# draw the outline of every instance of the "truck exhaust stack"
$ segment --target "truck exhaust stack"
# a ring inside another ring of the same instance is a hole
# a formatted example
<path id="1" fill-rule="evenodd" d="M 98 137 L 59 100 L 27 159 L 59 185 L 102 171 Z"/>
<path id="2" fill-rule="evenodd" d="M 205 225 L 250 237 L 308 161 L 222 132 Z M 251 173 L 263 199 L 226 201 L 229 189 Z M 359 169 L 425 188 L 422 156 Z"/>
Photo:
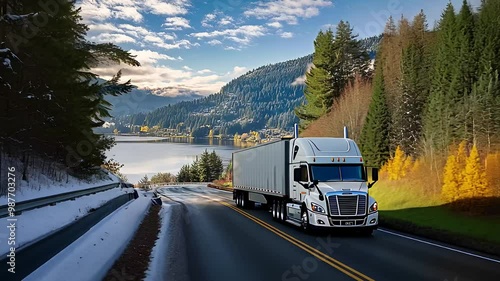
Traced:
<path id="1" fill-rule="evenodd" d="M 299 128 L 297 123 L 295 123 L 294 126 L 294 138 L 299 138 Z"/>
<path id="2" fill-rule="evenodd" d="M 348 138 L 348 130 L 347 126 L 344 126 L 344 138 Z"/>

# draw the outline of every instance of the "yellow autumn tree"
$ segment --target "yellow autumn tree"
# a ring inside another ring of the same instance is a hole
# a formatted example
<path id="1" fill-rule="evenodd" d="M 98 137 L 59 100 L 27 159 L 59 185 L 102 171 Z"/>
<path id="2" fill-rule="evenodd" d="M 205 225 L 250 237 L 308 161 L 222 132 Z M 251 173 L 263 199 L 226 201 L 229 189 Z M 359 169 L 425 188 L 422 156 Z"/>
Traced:
<path id="1" fill-rule="evenodd" d="M 458 183 L 459 182 L 463 182 L 463 170 L 465 169 L 467 162 L 468 157 L 466 149 L 467 145 L 467 141 L 462 141 L 459 145 L 457 150 L 456 153 L 456 159 L 457 163 L 460 168 L 460 172 L 456 175 Z"/>
<path id="2" fill-rule="evenodd" d="M 445 202 L 452 202 L 460 198 L 459 189 L 461 184 L 460 180 L 463 167 L 460 166 L 457 160 L 457 158 L 454 154 L 450 153 L 445 166 L 444 171 L 443 184 L 441 192 L 441 195 Z"/>
<path id="3" fill-rule="evenodd" d="M 477 197 L 488 197 L 493 195 L 492 189 L 488 186 L 485 172 L 484 167 L 482 167 L 478 151 L 476 145 L 474 145 L 467 160 L 467 165 L 466 163 L 465 169 L 462 175 L 463 179 L 462 183 L 460 187 L 460 199 L 467 199 Z"/>
<path id="4" fill-rule="evenodd" d="M 406 157 L 402 149 L 398 146 L 396 149 L 394 156 L 390 159 L 388 160 L 386 169 L 388 174 L 389 180 L 399 180 L 403 178 L 406 174 L 405 167 Z"/>
<path id="5" fill-rule="evenodd" d="M 494 195 L 500 195 L 500 153 L 491 153 L 486 157 L 485 166 L 485 170 L 488 184 L 493 191 Z"/>

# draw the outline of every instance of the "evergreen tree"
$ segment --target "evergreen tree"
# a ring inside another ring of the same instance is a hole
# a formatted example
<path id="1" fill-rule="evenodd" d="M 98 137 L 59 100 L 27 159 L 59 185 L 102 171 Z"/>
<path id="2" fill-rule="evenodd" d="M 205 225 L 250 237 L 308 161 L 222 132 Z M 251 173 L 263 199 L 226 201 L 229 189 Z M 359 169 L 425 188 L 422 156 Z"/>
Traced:
<path id="1" fill-rule="evenodd" d="M 209 165 L 211 170 L 210 176 L 211 174 L 211 176 L 208 181 L 213 181 L 218 179 L 222 176 L 223 170 L 223 164 L 221 158 L 214 152 L 216 151 L 212 151 L 212 153 L 210 153 L 209 161 Z"/>
<path id="2" fill-rule="evenodd" d="M 194 162 L 192 164 L 189 169 L 190 176 L 189 177 L 189 181 L 192 182 L 200 182 L 200 161 L 198 160 L 198 156 L 196 156 L 196 158 Z"/>
<path id="3" fill-rule="evenodd" d="M 367 117 L 363 127 L 360 139 L 362 152 L 367 165 L 370 166 L 381 167 L 389 157 L 389 130 L 390 118 L 385 95 L 384 80 L 384 76 L 382 70 L 378 68 L 374 83 L 374 90 Z"/>
<path id="4" fill-rule="evenodd" d="M 427 28 L 425 16 L 422 12 L 415 17 L 411 27 L 411 33 L 408 46 L 402 50 L 400 91 L 401 95 L 397 100 L 398 105 L 395 109 L 392 125 L 394 144 L 400 146 L 407 155 L 416 155 L 421 136 L 422 122 L 422 115 L 425 104 L 428 97 L 429 86 L 428 79 L 428 55 L 426 49 L 426 44 L 425 35 Z"/>
<path id="5" fill-rule="evenodd" d="M 456 15 L 452 4 L 449 2 L 446 8 L 439 23 L 437 39 L 436 51 L 432 73 L 431 87 L 428 104 L 424 119 L 424 130 L 425 142 L 430 151 L 442 151 L 447 148 L 453 139 L 452 123 L 454 123 L 453 118 L 456 112 L 455 105 L 461 101 L 457 99 L 457 83 L 451 79 L 455 71 L 453 63 L 457 58 L 456 45 Z"/>
<path id="6" fill-rule="evenodd" d="M 191 176 L 190 165 L 183 165 L 180 170 L 178 174 L 177 175 L 177 181 L 180 182 L 191 182 Z"/>
<path id="7" fill-rule="evenodd" d="M 40 12 L 39 2 L 3 0 L 0 12 L 0 42 L 4 42 L 0 49 L 16 50 L 18 60 L 13 60 L 12 66 L 17 75 L 4 76 L 0 68 L 0 77 L 9 79 L 9 89 L 2 88 L 0 107 L 0 123 L 6 124 L 0 132 L 0 140 L 13 150 L 18 149 L 27 154 L 42 155 L 51 160 L 62 163 L 77 172 L 93 172 L 95 168 L 104 163 L 105 157 L 104 152 L 113 145 L 113 140 L 94 133 L 92 129 L 101 125 L 104 118 L 109 117 L 109 104 L 102 98 L 107 95 L 119 95 L 132 89 L 130 83 L 119 83 L 120 74 L 110 81 L 103 84 L 92 83 L 98 77 L 89 70 L 103 60 L 136 65 L 140 65 L 129 53 L 112 44 L 95 44 L 85 40 L 87 26 L 81 23 L 80 10 L 75 8 L 75 1 L 62 1 L 57 3 L 58 13 Z M 33 32 L 29 39 L 23 37 L 27 29 Z M 36 26 L 41 22 L 47 23 L 42 26 Z"/>
<path id="8" fill-rule="evenodd" d="M 295 109 L 295 114 L 299 117 L 301 128 L 306 128 L 309 123 L 317 119 L 327 112 L 329 100 L 331 100 L 333 96 L 333 90 L 331 86 L 332 80 L 332 74 L 329 72 L 332 59 L 333 49 L 333 33 L 330 29 L 325 32 L 320 31 L 314 42 L 313 66 L 311 68 L 306 74 L 306 86 L 304 92 L 306 103 L 300 106 Z"/>

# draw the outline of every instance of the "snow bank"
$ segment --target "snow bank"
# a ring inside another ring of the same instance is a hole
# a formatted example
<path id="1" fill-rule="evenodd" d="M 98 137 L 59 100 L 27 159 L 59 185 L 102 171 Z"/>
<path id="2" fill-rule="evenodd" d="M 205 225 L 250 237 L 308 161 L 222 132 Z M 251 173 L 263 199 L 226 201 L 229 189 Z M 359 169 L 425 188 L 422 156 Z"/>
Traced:
<path id="1" fill-rule="evenodd" d="M 45 280 L 50 281 L 64 281 L 68 280 L 75 281 L 87 281 L 102 280 L 114 263 L 121 255 L 129 242 L 133 237 L 137 229 L 144 217 L 148 208 L 151 204 L 150 197 L 145 197 L 141 194 L 139 198 L 126 204 L 105 218 L 86 233 L 62 251 L 24 279 L 25 280 L 41 281 Z M 119 280 L 129 280 L 123 275 L 115 277 Z M 117 274 L 126 274 L 124 271 Z"/>
<path id="2" fill-rule="evenodd" d="M 23 212 L 21 215 L 17 216 L 16 231 L 16 249 L 31 242 L 47 235 L 63 227 L 88 214 L 89 210 L 93 208 L 97 208 L 103 205 L 107 202 L 125 193 L 121 188 L 114 188 L 109 190 L 90 195 L 80 197 L 73 201 L 65 201 L 52 206 L 48 206 Z M 9 246 L 6 240 L 8 236 L 7 232 L 2 231 L 0 234 L 0 254 L 8 253 Z M 0 226 L 2 229 L 9 224 L 7 220 L 10 217 L 0 218 Z"/>
<path id="3" fill-rule="evenodd" d="M 169 229 L 170 217 L 172 214 L 172 210 L 171 205 L 166 205 L 164 203 L 160 214 L 161 218 L 161 229 L 151 254 L 149 267 L 146 273 L 145 281 L 153 281 L 164 280 L 164 276 L 166 276 L 165 270 L 166 270 L 168 250 L 168 233 Z"/>

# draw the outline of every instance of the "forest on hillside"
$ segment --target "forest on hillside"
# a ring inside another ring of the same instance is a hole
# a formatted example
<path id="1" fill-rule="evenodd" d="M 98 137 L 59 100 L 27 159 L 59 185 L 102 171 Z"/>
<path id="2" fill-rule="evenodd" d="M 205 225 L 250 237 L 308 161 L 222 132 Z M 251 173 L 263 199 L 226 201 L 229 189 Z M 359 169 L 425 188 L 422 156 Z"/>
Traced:
<path id="1" fill-rule="evenodd" d="M 347 125 L 352 131 L 351 137 L 358 140 L 367 165 L 382 167 L 383 174 L 387 180 L 408 180 L 420 194 L 436 196 L 443 202 L 458 201 L 478 197 L 500 195 L 500 92 L 499 76 L 500 66 L 500 1 L 485 0 L 478 11 L 473 11 L 465 0 L 458 11 L 449 3 L 436 27 L 430 29 L 423 11 L 411 19 L 403 17 L 397 20 L 389 18 L 376 57 L 374 75 L 367 75 L 363 68 L 366 63 L 365 56 L 360 53 L 349 25 L 341 22 L 335 35 L 330 31 L 320 32 L 315 42 L 314 66 L 308 74 L 305 91 L 306 103 L 296 109 L 306 136 L 341 136 L 343 126 Z M 347 75 L 344 69 L 359 69 Z"/>
<path id="2" fill-rule="evenodd" d="M 290 131 L 298 120 L 292 110 L 303 102 L 304 76 L 312 61 L 312 55 L 299 58 L 279 63 L 262 66 L 234 79 L 221 88 L 220 92 L 194 101 L 183 102 L 160 108 L 150 113 L 142 113 L 117 119 L 121 132 L 126 132 L 125 126 L 134 125 L 174 129 L 181 131 L 192 132 L 194 136 L 207 136 L 210 129 L 214 129 L 214 134 L 230 135 L 269 128 L 278 128 Z M 376 36 L 359 40 L 360 48 L 367 52 L 368 57 L 374 58 L 381 36 Z"/>

